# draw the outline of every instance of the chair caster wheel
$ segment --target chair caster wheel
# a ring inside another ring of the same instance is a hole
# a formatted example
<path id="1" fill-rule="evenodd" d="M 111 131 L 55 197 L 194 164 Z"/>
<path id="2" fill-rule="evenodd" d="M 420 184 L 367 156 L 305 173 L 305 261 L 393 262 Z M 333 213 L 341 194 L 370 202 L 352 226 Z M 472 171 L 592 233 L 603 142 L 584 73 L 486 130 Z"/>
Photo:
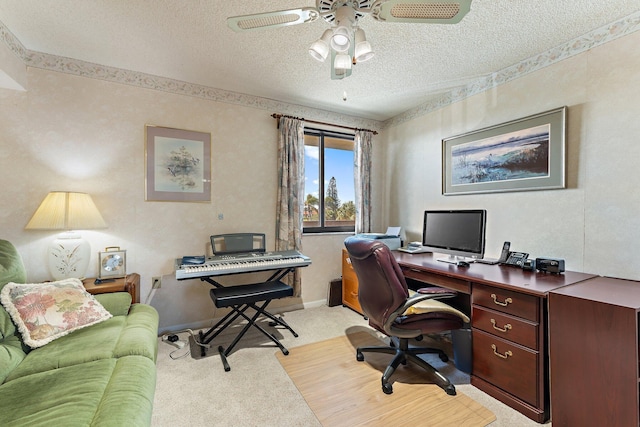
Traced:
<path id="1" fill-rule="evenodd" d="M 441 361 L 446 363 L 447 361 L 448 363 L 449 359 L 447 355 L 442 353 L 438 355 L 440 356 L 439 357 Z"/>
<path id="2" fill-rule="evenodd" d="M 383 383 L 382 385 L 382 389 L 384 393 L 388 395 L 393 393 L 393 389 L 391 384 L 387 383 Z M 455 394 L 455 391 L 454 392 Z"/>
<path id="3" fill-rule="evenodd" d="M 456 391 L 454 386 L 453 385 L 449 385 L 444 389 L 447 394 L 453 396 L 457 395 L 456 394 Z"/>
<path id="4" fill-rule="evenodd" d="M 356 357 L 357 361 L 361 362 L 364 361 L 364 356 L 361 352 L 357 352 Z"/>

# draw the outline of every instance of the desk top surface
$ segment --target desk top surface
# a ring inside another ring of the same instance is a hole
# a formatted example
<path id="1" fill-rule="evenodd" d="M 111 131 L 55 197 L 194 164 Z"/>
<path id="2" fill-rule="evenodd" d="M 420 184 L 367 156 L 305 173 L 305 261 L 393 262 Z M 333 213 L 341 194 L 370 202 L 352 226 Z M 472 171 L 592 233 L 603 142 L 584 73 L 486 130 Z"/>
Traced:
<path id="1" fill-rule="evenodd" d="M 526 271 L 520 268 L 501 265 L 492 265 L 477 263 L 471 263 L 469 267 L 460 267 L 453 264 L 437 261 L 438 258 L 443 258 L 442 254 L 423 253 L 413 254 L 393 251 L 396 259 L 401 266 L 419 271 L 447 276 L 454 278 L 517 291 L 545 297 L 550 291 L 596 277 L 598 275 L 578 272 L 566 271 L 560 274 L 541 273 L 534 271 Z"/>
<path id="2" fill-rule="evenodd" d="M 606 277 L 597 277 L 572 286 L 560 289 L 554 290 L 553 293 L 608 304 L 640 310 L 640 282 L 629 280 Z"/>

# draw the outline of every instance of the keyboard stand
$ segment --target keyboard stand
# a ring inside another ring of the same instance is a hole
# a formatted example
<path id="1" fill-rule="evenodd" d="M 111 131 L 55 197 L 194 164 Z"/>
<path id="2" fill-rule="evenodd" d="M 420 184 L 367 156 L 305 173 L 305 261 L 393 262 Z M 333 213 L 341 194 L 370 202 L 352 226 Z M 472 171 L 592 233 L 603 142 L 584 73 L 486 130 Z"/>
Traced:
<path id="1" fill-rule="evenodd" d="M 274 327 L 279 325 L 289 330 L 295 338 L 299 335 L 280 317 L 275 316 L 265 309 L 272 300 L 292 296 L 293 288 L 280 280 L 293 271 L 293 267 L 277 270 L 266 282 L 241 285 L 225 286 L 209 277 L 204 277 L 200 279 L 207 282 L 214 286 L 210 291 L 210 295 L 217 308 L 231 308 L 232 310 L 206 332 L 199 331 L 199 343 L 208 344 L 240 317 L 244 318 L 247 323 L 226 349 L 222 346 L 217 346 L 225 372 L 231 371 L 227 357 L 252 325 L 277 345 L 284 355 L 288 355 L 288 351 L 275 335 L 264 329 L 257 321 L 261 315 L 270 319 L 269 326 Z M 201 345 L 199 347 L 201 357 L 206 356 L 206 348 Z M 250 307 L 256 312 L 250 317 L 246 312 Z"/>

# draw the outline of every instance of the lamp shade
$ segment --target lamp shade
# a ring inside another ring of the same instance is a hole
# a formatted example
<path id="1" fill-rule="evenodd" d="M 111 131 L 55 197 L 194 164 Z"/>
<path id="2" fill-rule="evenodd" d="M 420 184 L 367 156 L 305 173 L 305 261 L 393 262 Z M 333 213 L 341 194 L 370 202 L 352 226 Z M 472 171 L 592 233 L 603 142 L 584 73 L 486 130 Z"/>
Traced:
<path id="1" fill-rule="evenodd" d="M 74 192 L 50 192 L 42 202 L 25 228 L 30 229 L 55 230 L 81 230 L 105 228 L 108 227 L 89 194 Z"/>
<path id="2" fill-rule="evenodd" d="M 67 278 L 83 278 L 88 266 L 91 255 L 90 244 L 78 234 L 69 230 L 74 230 L 106 228 L 106 224 L 90 196 L 86 193 L 68 192 L 51 192 L 46 196 L 25 228 L 36 230 L 67 230 L 51 242 L 47 251 L 49 269 L 52 276 L 56 281 Z"/>
<path id="3" fill-rule="evenodd" d="M 374 55 L 371 45 L 366 39 L 364 30 L 359 28 L 356 31 L 354 36 L 355 40 L 355 55 L 356 62 L 364 62 L 372 58 Z"/>
<path id="4" fill-rule="evenodd" d="M 337 54 L 334 61 L 334 68 L 337 70 L 344 70 L 351 69 L 351 66 L 352 62 L 351 57 L 347 54 Z"/>
<path id="5" fill-rule="evenodd" d="M 309 51 L 310 55 L 315 59 L 322 62 L 327 58 L 329 51 L 329 45 L 332 34 L 332 30 L 328 28 L 323 34 L 321 38 L 317 40 L 310 46 Z"/>
<path id="6" fill-rule="evenodd" d="M 331 40 L 331 46 L 335 51 L 340 52 L 345 52 L 349 49 L 351 41 L 351 36 L 348 28 L 344 26 L 339 26 L 333 30 L 333 34 Z"/>

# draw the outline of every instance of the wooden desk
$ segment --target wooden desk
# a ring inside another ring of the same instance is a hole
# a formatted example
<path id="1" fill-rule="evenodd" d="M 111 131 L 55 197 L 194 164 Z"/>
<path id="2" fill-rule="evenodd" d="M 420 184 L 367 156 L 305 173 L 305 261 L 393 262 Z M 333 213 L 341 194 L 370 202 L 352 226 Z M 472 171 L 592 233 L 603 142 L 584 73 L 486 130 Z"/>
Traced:
<path id="1" fill-rule="evenodd" d="M 95 283 L 95 278 L 87 278 L 82 281 L 85 288 L 88 292 L 94 295 L 103 293 L 120 292 L 124 291 L 130 293 L 132 298 L 132 303 L 140 303 L 140 276 L 136 273 L 132 273 L 123 278 L 114 279 L 114 281 L 101 283 L 96 285 Z"/>
<path id="2" fill-rule="evenodd" d="M 347 250 L 343 248 L 342 253 L 342 301 L 343 305 L 348 307 L 358 312 L 358 313 L 363 314 L 363 312 L 358 299 L 358 280 L 355 271 L 352 266 Z"/>
<path id="3" fill-rule="evenodd" d="M 639 401 L 640 356 L 638 347 L 640 330 L 640 282 L 602 277 L 593 279 L 552 291 L 549 295 L 550 352 L 551 374 L 551 394 L 553 426 L 585 426 L 589 425 L 638 426 L 640 422 Z"/>
<path id="4" fill-rule="evenodd" d="M 537 422 L 546 422 L 550 416 L 548 319 L 547 296 L 552 291 L 595 277 L 595 275 L 576 272 L 567 272 L 557 275 L 527 271 L 513 267 L 472 263 L 469 267 L 460 267 L 435 260 L 441 255 L 394 252 L 397 260 L 407 278 L 455 290 L 470 295 L 472 327 L 472 365 L 471 384 Z"/>

